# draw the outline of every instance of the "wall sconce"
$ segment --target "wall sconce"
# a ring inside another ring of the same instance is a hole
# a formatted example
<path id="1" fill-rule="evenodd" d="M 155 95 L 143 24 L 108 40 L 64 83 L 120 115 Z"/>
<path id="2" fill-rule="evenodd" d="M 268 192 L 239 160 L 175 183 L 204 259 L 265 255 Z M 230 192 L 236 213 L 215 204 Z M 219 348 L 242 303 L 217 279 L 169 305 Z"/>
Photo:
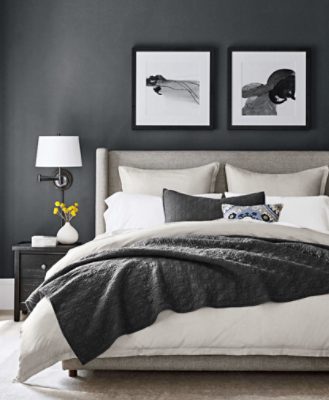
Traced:
<path id="1" fill-rule="evenodd" d="M 56 187 L 62 191 L 62 195 L 64 198 L 64 191 L 70 188 L 73 182 L 73 177 L 71 173 L 63 167 L 81 167 L 82 165 L 80 146 L 78 136 L 62 136 L 59 134 L 56 136 L 39 136 L 38 143 L 36 161 L 35 167 L 52 167 L 57 168 L 55 171 L 53 176 L 38 175 L 38 182 L 48 181 L 52 181 Z"/>

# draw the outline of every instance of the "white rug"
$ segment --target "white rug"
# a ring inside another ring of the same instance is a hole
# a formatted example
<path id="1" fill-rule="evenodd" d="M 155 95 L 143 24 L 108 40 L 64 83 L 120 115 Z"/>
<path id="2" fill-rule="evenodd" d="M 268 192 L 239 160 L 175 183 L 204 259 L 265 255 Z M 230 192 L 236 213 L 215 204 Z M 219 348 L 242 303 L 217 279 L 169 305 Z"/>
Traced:
<path id="1" fill-rule="evenodd" d="M 314 400 L 329 399 L 329 374 L 325 373 L 222 373 L 207 372 L 175 373 L 165 372 L 112 372 L 108 371 L 86 372 L 79 371 L 79 378 L 69 378 L 59 364 L 45 370 L 29 380 L 27 384 L 12 383 L 17 368 L 19 341 L 19 331 L 21 324 L 9 321 L 0 321 L 0 400 L 33 400 L 46 399 L 75 400 L 101 400 L 106 399 L 119 400 L 192 400 L 201 399 L 266 400 Z"/>

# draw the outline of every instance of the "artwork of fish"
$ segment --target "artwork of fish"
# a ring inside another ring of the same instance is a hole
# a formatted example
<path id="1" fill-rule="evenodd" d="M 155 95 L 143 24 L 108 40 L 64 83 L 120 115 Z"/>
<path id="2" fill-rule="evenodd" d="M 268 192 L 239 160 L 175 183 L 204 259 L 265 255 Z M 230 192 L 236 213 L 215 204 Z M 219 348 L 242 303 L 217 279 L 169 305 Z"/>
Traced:
<path id="1" fill-rule="evenodd" d="M 154 94 L 161 96 L 169 96 L 173 97 L 177 100 L 186 101 L 192 102 L 198 104 L 200 103 L 200 82 L 193 80 L 175 80 L 167 79 L 161 75 L 150 75 L 146 80 L 146 86 L 153 87 Z"/>

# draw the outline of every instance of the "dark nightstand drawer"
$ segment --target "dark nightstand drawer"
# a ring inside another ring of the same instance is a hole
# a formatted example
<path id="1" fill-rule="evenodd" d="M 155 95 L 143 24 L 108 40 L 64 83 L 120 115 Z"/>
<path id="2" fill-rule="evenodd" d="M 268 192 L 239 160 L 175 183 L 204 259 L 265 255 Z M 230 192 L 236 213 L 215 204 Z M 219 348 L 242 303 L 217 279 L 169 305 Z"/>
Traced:
<path id="1" fill-rule="evenodd" d="M 15 281 L 15 298 L 14 321 L 20 321 L 20 311 L 27 312 L 26 306 L 24 302 L 29 296 L 44 280 L 47 271 L 71 249 L 77 245 L 61 245 L 54 247 L 31 247 L 31 243 L 21 243 L 12 246 L 14 257 Z"/>
<path id="2" fill-rule="evenodd" d="M 21 278 L 35 278 L 43 280 L 47 271 L 53 265 L 65 255 L 63 254 L 26 254 L 22 253 L 20 257 L 21 257 L 21 268 L 20 272 Z"/>
<path id="3" fill-rule="evenodd" d="M 23 302 L 27 299 L 30 295 L 43 281 L 43 279 L 22 279 L 20 283 L 20 301 Z"/>

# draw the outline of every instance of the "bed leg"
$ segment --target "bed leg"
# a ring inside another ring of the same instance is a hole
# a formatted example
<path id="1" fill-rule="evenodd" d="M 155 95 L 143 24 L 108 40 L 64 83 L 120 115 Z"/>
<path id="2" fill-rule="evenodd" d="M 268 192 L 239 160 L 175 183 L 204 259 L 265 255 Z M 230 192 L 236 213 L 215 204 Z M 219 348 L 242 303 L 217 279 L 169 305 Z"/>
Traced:
<path id="1" fill-rule="evenodd" d="M 69 377 L 73 378 L 77 377 L 77 370 L 69 370 L 68 373 Z"/>

